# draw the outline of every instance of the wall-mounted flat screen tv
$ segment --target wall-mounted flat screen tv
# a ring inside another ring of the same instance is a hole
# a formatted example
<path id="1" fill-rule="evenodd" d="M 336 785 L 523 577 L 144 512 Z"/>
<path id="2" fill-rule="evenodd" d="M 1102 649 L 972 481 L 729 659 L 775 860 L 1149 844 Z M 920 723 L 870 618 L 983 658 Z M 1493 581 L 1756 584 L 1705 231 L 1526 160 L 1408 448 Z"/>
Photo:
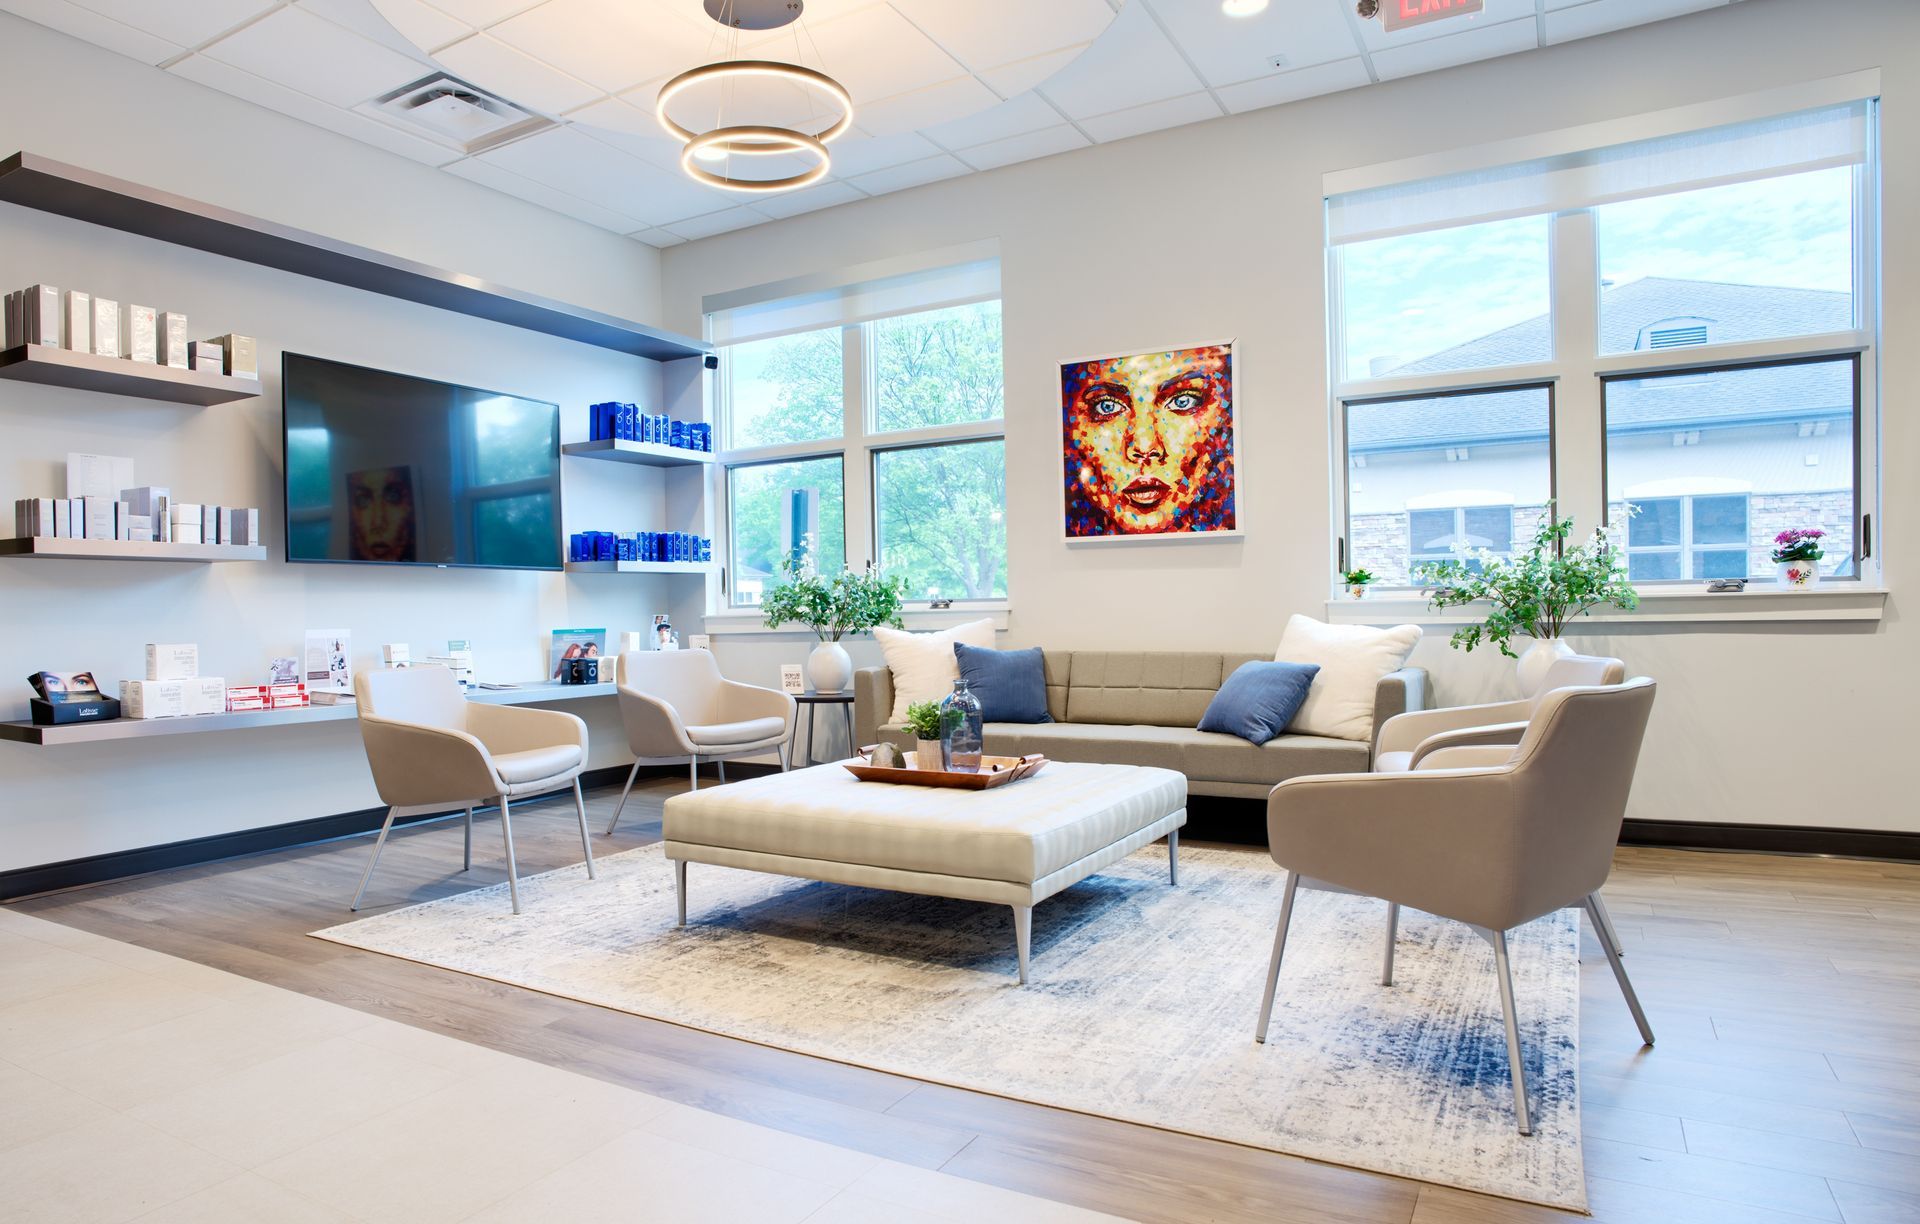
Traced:
<path id="1" fill-rule="evenodd" d="M 558 405 L 552 403 L 289 353 L 282 358 L 288 561 L 562 570 Z"/>

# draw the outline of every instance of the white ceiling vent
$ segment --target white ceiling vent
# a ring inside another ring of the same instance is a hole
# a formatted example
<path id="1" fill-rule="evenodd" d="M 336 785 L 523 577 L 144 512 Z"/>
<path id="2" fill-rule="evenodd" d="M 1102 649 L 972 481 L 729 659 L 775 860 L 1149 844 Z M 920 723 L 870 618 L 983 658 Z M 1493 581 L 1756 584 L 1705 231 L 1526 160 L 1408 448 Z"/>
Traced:
<path id="1" fill-rule="evenodd" d="M 405 86 L 367 105 L 368 110 L 394 124 L 470 155 L 553 125 L 551 120 L 447 75 L 436 75 Z"/>

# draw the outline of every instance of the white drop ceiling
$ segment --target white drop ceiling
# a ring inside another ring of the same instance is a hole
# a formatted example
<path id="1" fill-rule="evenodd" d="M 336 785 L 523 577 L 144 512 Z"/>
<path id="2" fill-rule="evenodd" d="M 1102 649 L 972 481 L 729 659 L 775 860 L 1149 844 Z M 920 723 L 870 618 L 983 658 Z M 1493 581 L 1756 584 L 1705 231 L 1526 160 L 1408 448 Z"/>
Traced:
<path id="1" fill-rule="evenodd" d="M 1228 18 L 1217 0 L 807 0 L 804 26 L 741 39 L 741 52 L 806 62 L 842 80 L 856 99 L 855 128 L 832 145 L 832 177 L 798 193 L 745 196 L 697 185 L 677 170 L 678 148 L 655 124 L 652 101 L 666 78 L 726 51 L 695 0 L 0 0 L 1 9 L 203 84 L 651 245 L 663 247 L 906 188 L 1158 130 L 1559 43 L 1727 4 L 1732 0 L 1485 0 L 1484 12 L 1389 34 L 1355 15 L 1352 0 L 1276 0 L 1256 18 Z M 442 70 L 554 122 L 530 134 L 471 154 L 377 111 L 379 98 Z"/>

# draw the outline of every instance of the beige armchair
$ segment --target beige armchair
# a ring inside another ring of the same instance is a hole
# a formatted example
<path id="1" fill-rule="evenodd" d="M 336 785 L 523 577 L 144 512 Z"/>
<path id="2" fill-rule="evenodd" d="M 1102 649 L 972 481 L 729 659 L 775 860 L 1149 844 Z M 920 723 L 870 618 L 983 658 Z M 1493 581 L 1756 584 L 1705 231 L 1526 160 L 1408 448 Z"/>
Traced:
<path id="1" fill-rule="evenodd" d="M 1288 873 L 1255 1040 L 1265 1042 L 1297 892 L 1309 879 L 1466 923 L 1492 944 L 1504 1016 L 1518 1130 L 1527 1135 L 1532 1129 L 1506 941 L 1506 932 L 1566 906 L 1582 905 L 1593 915 L 1595 897 L 1609 872 L 1655 690 L 1654 681 L 1638 678 L 1620 685 L 1557 689 L 1545 694 L 1517 747 L 1473 747 L 1480 765 L 1387 774 L 1325 775 L 1293 779 L 1276 786 L 1269 797 L 1268 826 L 1271 855 Z M 1655 1039 L 1614 947 L 1603 938 L 1603 947 L 1645 1043 Z"/>
<path id="2" fill-rule="evenodd" d="M 390 809 L 349 909 L 357 910 L 396 817 L 465 809 L 465 870 L 471 867 L 473 808 L 498 801 L 513 912 L 521 913 L 510 811 L 511 800 L 572 786 L 588 877 L 596 877 L 579 780 L 587 754 L 587 732 L 582 719 L 564 712 L 467 702 L 451 672 L 438 666 L 363 672 L 354 678 L 360 728 L 378 793 Z"/>
<path id="3" fill-rule="evenodd" d="M 783 771 L 787 769 L 796 708 L 793 698 L 783 692 L 724 679 L 711 652 L 704 650 L 623 652 L 618 658 L 616 676 L 621 715 L 635 761 L 606 832 L 613 833 L 641 765 L 688 763 L 691 789 L 698 790 L 698 769 L 702 758 L 716 762 L 723 783 L 725 759 L 777 750 Z"/>

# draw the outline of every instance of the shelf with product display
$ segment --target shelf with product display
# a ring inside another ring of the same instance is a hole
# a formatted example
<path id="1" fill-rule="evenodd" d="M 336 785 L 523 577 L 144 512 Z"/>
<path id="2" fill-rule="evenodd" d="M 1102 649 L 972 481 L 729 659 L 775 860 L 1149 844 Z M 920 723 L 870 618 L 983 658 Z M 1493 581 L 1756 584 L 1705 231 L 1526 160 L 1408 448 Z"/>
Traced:
<path id="1" fill-rule="evenodd" d="M 565 444 L 561 449 L 564 454 L 575 457 L 657 467 L 670 467 L 711 464 L 715 459 L 713 453 L 659 444 L 618 439 L 600 440 Z"/>
<path id="2" fill-rule="evenodd" d="M 0 539 L 0 556 L 43 557 L 205 563 L 239 561 L 265 561 L 267 557 L 265 545 L 237 545 L 34 536 L 21 538 Z"/>
<path id="3" fill-rule="evenodd" d="M 26 344 L 0 351 L 0 378 L 203 407 L 257 397 L 262 393 L 260 380 L 103 356 L 42 344 Z"/>
<path id="4" fill-rule="evenodd" d="M 568 562 L 565 570 L 570 573 L 674 574 L 706 574 L 715 572 L 717 565 L 712 562 L 683 562 L 607 560 Z"/>

